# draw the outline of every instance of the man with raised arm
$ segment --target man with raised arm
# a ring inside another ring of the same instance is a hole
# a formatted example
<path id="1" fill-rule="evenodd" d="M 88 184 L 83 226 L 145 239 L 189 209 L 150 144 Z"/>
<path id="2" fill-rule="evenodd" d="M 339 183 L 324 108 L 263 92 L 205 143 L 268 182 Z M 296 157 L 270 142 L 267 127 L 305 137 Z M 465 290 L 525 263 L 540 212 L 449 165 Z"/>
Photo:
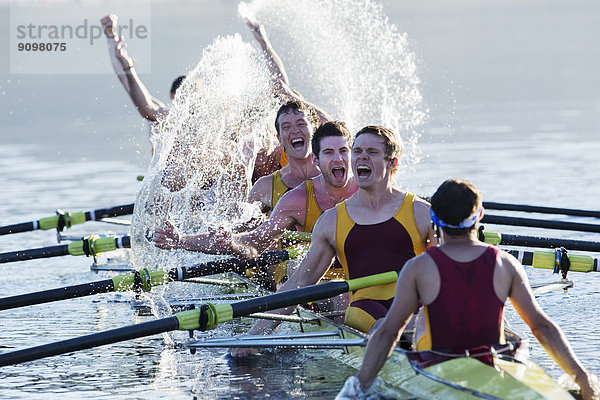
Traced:
<path id="1" fill-rule="evenodd" d="M 139 77 L 135 69 L 135 64 L 132 58 L 128 55 L 123 37 L 119 37 L 117 31 L 117 26 L 118 16 L 111 14 L 102 18 L 101 22 L 103 29 L 108 41 L 109 51 L 114 70 L 120 81 L 130 97 L 141 116 L 152 122 L 156 122 L 159 117 L 163 117 L 167 115 L 169 111 L 169 107 L 150 94 L 148 90 Z M 185 78 L 185 74 L 176 78 L 171 85 L 170 94 L 170 99 L 173 100 L 177 90 Z"/>
<path id="2" fill-rule="evenodd" d="M 257 256 L 280 239 L 285 230 L 295 229 L 305 232 L 311 232 L 317 220 L 324 210 L 330 209 L 356 192 L 357 188 L 350 170 L 350 134 L 342 121 L 330 121 L 320 126 L 315 132 L 311 141 L 312 151 L 322 174 L 301 184 L 283 196 L 276 205 L 269 219 L 253 231 L 232 235 L 228 232 L 218 232 L 218 242 L 209 234 L 180 236 L 173 227 L 155 232 L 154 240 L 157 247 L 165 249 L 181 248 L 208 253 L 226 253 L 244 256 Z"/>
<path id="3" fill-rule="evenodd" d="M 428 203 L 412 194 L 393 188 L 393 175 L 398 169 L 402 147 L 400 139 L 389 129 L 379 126 L 368 126 L 357 132 L 352 148 L 351 164 L 358 191 L 347 200 L 327 211 L 319 218 L 313 230 L 311 246 L 306 256 L 298 268 L 277 292 L 284 291 L 317 283 L 327 270 L 336 254 L 348 278 L 352 279 L 393 270 L 400 271 L 406 261 L 424 251 L 435 239 L 430 219 Z M 346 309 L 345 324 L 366 332 L 371 330 L 376 322 L 385 316 L 394 296 L 395 283 L 356 291 L 350 294 L 350 306 Z M 265 334 L 273 330 L 279 323 L 275 321 L 260 320 L 248 333 L 253 334 Z M 236 357 L 254 354 L 257 349 L 234 349 L 231 354 Z M 294 306 L 276 311 L 280 313 L 292 313 Z"/>
<path id="4" fill-rule="evenodd" d="M 396 297 L 385 319 L 370 339 L 362 366 L 357 377 L 350 377 L 340 395 L 364 398 L 411 316 L 418 309 L 419 303 L 423 305 L 424 324 L 418 323 L 416 350 L 441 350 L 464 354 L 470 348 L 504 343 L 503 316 L 505 300 L 509 298 L 517 311 L 549 354 L 565 372 L 573 377 L 582 390 L 583 398 L 590 399 L 594 392 L 591 381 L 596 379 L 581 365 L 560 328 L 545 314 L 536 301 L 530 287 L 527 276 L 521 264 L 509 254 L 478 240 L 476 226 L 484 214 L 479 190 L 467 180 L 451 179 L 441 185 L 431 199 L 431 214 L 433 221 L 443 230 L 444 242 L 440 247 L 429 248 L 426 253 L 409 261 L 401 271 L 396 287 Z"/>

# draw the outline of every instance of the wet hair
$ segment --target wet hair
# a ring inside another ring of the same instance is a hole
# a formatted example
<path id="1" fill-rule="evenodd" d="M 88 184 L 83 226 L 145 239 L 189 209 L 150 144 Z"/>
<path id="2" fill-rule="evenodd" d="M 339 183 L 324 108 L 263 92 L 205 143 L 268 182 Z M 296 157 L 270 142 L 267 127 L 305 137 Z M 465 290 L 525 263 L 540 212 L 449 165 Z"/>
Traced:
<path id="1" fill-rule="evenodd" d="M 340 121 L 328 121 L 320 126 L 314 133 L 311 142 L 312 151 L 315 157 L 318 159 L 321 147 L 321 140 L 326 137 L 342 137 L 349 142 L 350 140 L 350 133 L 346 126 L 344 122 Z"/>
<path id="2" fill-rule="evenodd" d="M 431 198 L 431 207 L 436 216 L 447 224 L 454 225 L 458 225 L 463 221 L 474 214 L 480 208 L 482 203 L 481 194 L 478 188 L 469 181 L 457 178 L 452 178 L 443 182 Z M 458 236 L 467 234 L 477 227 L 475 223 L 472 227 L 464 228 L 460 228 L 442 227 L 443 231 L 450 236 Z"/>
<path id="3" fill-rule="evenodd" d="M 178 77 L 173 81 L 173 82 L 170 89 L 170 94 L 173 96 L 175 96 L 176 92 L 183 82 L 186 77 L 186 75 L 182 75 Z"/>
<path id="4" fill-rule="evenodd" d="M 370 125 L 363 128 L 356 133 L 354 140 L 363 134 L 372 134 L 376 135 L 380 137 L 384 140 L 384 154 L 386 159 L 390 160 L 394 158 L 399 158 L 402 153 L 402 148 L 403 146 L 401 138 L 392 131 L 391 129 L 376 125 Z"/>
<path id="5" fill-rule="evenodd" d="M 281 106 L 278 111 L 276 116 L 275 123 L 275 127 L 278 134 L 280 133 L 279 118 L 281 114 L 292 112 L 298 113 L 302 111 L 307 117 L 310 123 L 314 126 L 318 126 L 319 118 L 317 114 L 313 108 L 308 106 L 304 103 L 296 100 L 293 100 Z"/>

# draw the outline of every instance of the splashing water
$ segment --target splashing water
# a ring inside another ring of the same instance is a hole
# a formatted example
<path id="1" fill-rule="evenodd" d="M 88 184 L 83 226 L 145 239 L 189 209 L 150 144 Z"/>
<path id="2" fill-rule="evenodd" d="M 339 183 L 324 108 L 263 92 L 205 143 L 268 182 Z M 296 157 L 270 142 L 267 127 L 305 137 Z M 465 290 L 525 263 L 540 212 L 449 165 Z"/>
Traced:
<path id="1" fill-rule="evenodd" d="M 277 102 L 272 94 L 270 78 L 262 55 L 236 35 L 218 39 L 204 50 L 201 60 L 179 88 L 172 108 L 153 137 L 155 153 L 136 201 L 132 232 L 136 267 L 169 267 L 200 262 L 199 255 L 180 251 L 161 251 L 146 239 L 158 228 L 164 227 L 163 219 L 169 219 L 183 233 L 205 232 L 208 226 L 233 226 L 238 221 L 246 221 L 260 214 L 259 208 L 245 202 L 256 154 L 261 148 L 270 148 L 275 137 L 270 129 L 275 116 Z"/>
<path id="2" fill-rule="evenodd" d="M 384 14 L 381 5 L 371 0 L 306 0 L 299 2 L 292 0 L 255 0 L 238 6 L 239 14 L 252 17 L 264 25 L 275 48 L 282 58 L 289 74 L 292 87 L 300 92 L 310 101 L 320 106 L 334 118 L 345 121 L 351 132 L 355 132 L 364 126 L 376 124 L 391 128 L 402 137 L 405 147 L 401 170 L 415 164 L 420 157 L 416 146 L 420 133 L 419 129 L 426 117 L 419 88 L 420 80 L 417 74 L 416 58 L 408 43 L 407 34 L 400 33 Z"/>
<path id="3" fill-rule="evenodd" d="M 157 250 L 146 238 L 164 224 L 163 219 L 170 219 L 183 234 L 203 232 L 210 226 L 234 226 L 260 214 L 258 208 L 245 202 L 256 153 L 262 148 L 271 148 L 274 137 L 272 130 L 278 100 L 274 97 L 268 70 L 263 55 L 237 36 L 218 39 L 204 51 L 199 63 L 178 91 L 173 107 L 153 138 L 155 154 L 136 202 L 132 233 L 136 267 L 169 267 L 205 261 L 196 253 Z M 369 124 L 380 124 L 391 128 L 402 136 L 405 146 L 402 162 L 405 169 L 418 160 L 416 144 L 420 134 L 418 130 L 426 116 L 422 104 L 414 52 L 409 47 L 406 35 L 398 32 L 383 13 L 381 6 L 369 0 L 306 0 L 301 3 L 289 0 L 255 0 L 238 6 L 240 14 L 254 18 L 264 24 L 275 47 L 282 57 L 290 75 L 292 88 L 299 90 L 309 101 L 318 105 L 336 119 L 344 120 L 353 132 Z"/>

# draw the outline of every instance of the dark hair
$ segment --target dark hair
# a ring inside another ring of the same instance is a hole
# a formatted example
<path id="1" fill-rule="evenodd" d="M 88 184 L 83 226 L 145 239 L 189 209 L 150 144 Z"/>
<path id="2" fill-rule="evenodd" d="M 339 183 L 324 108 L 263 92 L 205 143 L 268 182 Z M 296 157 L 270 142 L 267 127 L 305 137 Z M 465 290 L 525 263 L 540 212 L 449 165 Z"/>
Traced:
<path id="1" fill-rule="evenodd" d="M 173 96 L 175 96 L 176 92 L 183 82 L 186 77 L 186 75 L 182 75 L 178 77 L 173 81 L 173 82 L 170 89 L 170 94 Z"/>
<path id="2" fill-rule="evenodd" d="M 373 134 L 383 138 L 384 142 L 384 154 L 387 159 L 399 158 L 402 153 L 402 141 L 400 137 L 394 133 L 391 129 L 376 125 L 370 125 L 363 128 L 356 133 L 354 140 L 363 134 Z"/>
<path id="3" fill-rule="evenodd" d="M 443 182 L 431 198 L 431 208 L 438 218 L 450 225 L 457 225 L 467 218 L 471 216 L 478 210 L 481 205 L 481 194 L 478 188 L 470 182 L 466 180 L 456 178 L 452 178 Z M 475 229 L 475 224 L 471 227 L 465 228 L 457 228 L 443 227 L 444 232 L 449 235 L 454 236 L 464 235 Z"/>
<path id="4" fill-rule="evenodd" d="M 278 111 L 276 116 L 275 123 L 275 127 L 278 134 L 280 133 L 280 128 L 278 120 L 281 114 L 292 112 L 298 113 L 302 111 L 305 113 L 308 119 L 313 126 L 318 126 L 318 122 L 319 120 L 318 116 L 313 108 L 308 106 L 304 103 L 297 100 L 293 100 L 281 106 Z"/>
<path id="5" fill-rule="evenodd" d="M 314 133 L 311 141 L 312 151 L 315 157 L 318 159 L 321 147 L 321 140 L 326 137 L 342 137 L 349 141 L 350 141 L 350 133 L 347 128 L 344 122 L 340 121 L 328 121 L 320 126 Z"/>

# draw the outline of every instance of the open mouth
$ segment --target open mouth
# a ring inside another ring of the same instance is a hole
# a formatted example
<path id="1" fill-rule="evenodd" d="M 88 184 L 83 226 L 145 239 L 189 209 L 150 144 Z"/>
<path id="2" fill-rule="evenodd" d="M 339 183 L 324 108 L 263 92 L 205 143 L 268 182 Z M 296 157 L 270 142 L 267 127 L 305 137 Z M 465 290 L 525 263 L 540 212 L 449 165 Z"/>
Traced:
<path id="1" fill-rule="evenodd" d="M 298 149 L 303 147 L 305 143 L 304 139 L 300 138 L 296 138 L 291 140 L 291 144 L 294 149 Z"/>
<path id="2" fill-rule="evenodd" d="M 345 173 L 346 171 L 344 167 L 336 167 L 332 168 L 331 172 L 334 177 L 338 179 L 342 179 L 345 177 Z"/>
<path id="3" fill-rule="evenodd" d="M 366 178 L 371 174 L 371 170 L 369 167 L 362 165 L 360 165 L 356 167 L 357 175 L 360 178 Z"/>

